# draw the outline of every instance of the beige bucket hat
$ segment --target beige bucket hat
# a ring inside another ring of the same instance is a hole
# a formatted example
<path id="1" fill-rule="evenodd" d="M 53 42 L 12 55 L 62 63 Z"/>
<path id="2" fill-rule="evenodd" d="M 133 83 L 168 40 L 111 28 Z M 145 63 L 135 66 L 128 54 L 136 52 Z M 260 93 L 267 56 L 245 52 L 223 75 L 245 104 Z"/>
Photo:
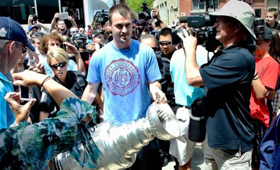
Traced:
<path id="1" fill-rule="evenodd" d="M 248 31 L 255 40 L 256 40 L 256 37 L 254 32 L 252 28 L 252 25 L 254 21 L 255 17 L 255 13 L 252 7 L 248 4 L 244 2 L 236 0 L 231 0 L 228 2 L 218 11 L 210 13 L 210 15 L 215 16 L 224 16 L 234 18 L 240 22 Z"/>

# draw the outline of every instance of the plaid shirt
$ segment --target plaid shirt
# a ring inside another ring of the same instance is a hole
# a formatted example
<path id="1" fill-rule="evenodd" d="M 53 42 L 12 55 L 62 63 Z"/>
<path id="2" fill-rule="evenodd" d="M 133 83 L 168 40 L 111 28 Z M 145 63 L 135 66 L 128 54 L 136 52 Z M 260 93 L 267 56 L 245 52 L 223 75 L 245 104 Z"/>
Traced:
<path id="1" fill-rule="evenodd" d="M 277 113 L 280 105 L 280 94 L 278 91 L 274 96 L 274 98 L 272 100 L 271 105 L 272 103 L 273 113 L 277 112 L 275 113 Z"/>

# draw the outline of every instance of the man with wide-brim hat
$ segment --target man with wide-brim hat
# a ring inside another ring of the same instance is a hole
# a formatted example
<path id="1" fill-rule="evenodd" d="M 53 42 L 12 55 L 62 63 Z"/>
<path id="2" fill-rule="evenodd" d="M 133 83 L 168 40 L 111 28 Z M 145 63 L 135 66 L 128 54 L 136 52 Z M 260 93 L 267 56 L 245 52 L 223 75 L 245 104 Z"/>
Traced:
<path id="1" fill-rule="evenodd" d="M 235 0 L 230 0 L 217 12 L 210 13 L 210 15 L 216 19 L 214 26 L 217 31 L 215 38 L 222 43 L 222 50 L 218 51 L 207 64 L 199 68 L 195 58 L 197 42 L 197 38 L 190 33 L 188 29 L 183 31 L 183 34 L 178 34 L 183 41 L 186 56 L 185 65 L 186 76 L 189 84 L 196 87 L 204 86 L 204 94 L 202 107 L 206 125 L 207 144 L 205 154 L 206 169 L 230 169 L 247 170 L 251 169 L 251 157 L 253 145 L 254 131 L 249 107 L 251 91 L 251 83 L 254 76 L 255 68 L 255 64 L 252 45 L 247 42 L 253 42 L 256 37 L 254 33 L 251 29 L 255 15 L 254 11 L 251 6 L 244 2 Z"/>
<path id="2" fill-rule="evenodd" d="M 26 52 L 26 47 L 33 51 L 35 51 L 34 47 L 29 43 L 25 32 L 18 22 L 13 20 L 8 17 L 0 17 L 0 101 L 1 105 L 0 110 L 0 129 L 7 128 L 16 121 L 15 116 L 11 109 L 9 105 L 4 98 L 7 92 L 13 92 L 13 86 L 11 81 L 6 76 L 9 75 L 9 71 L 14 68 L 22 54 Z M 27 103 L 29 109 L 33 103 L 34 105 L 34 100 Z"/>

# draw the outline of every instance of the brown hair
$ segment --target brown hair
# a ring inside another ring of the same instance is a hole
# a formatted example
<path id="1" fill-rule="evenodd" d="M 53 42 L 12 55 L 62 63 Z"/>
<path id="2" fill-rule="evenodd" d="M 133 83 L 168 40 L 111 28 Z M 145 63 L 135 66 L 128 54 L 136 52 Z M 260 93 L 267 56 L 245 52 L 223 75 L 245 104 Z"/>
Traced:
<path id="1" fill-rule="evenodd" d="M 51 40 L 56 40 L 60 42 L 61 43 L 63 43 L 64 42 L 61 36 L 57 35 L 59 34 L 55 32 L 54 33 L 48 34 L 44 36 L 43 37 L 40 44 L 39 49 L 42 53 L 47 54 L 48 48 L 48 42 Z"/>
<path id="2" fill-rule="evenodd" d="M 278 10 L 275 8 L 271 8 L 266 12 L 270 12 L 273 13 L 274 18 L 276 19 L 278 16 Z"/>
<path id="3" fill-rule="evenodd" d="M 132 16 L 130 8 L 126 5 L 122 4 L 117 4 L 110 8 L 108 18 L 110 23 L 112 23 L 112 14 L 117 11 L 120 12 L 118 13 L 124 17 L 126 17 L 129 13 L 131 17 Z"/>
<path id="4" fill-rule="evenodd" d="M 270 44 L 269 53 L 279 64 L 280 62 L 280 36 L 278 31 L 274 29 L 270 29 L 272 30 L 272 38 Z"/>

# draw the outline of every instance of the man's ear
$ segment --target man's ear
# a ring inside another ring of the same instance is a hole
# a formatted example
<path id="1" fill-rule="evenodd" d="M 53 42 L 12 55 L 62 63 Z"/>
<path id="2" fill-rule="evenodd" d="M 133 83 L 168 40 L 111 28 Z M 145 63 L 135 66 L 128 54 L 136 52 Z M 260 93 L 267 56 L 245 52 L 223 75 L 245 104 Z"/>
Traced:
<path id="1" fill-rule="evenodd" d="M 11 52 L 14 51 L 17 45 L 15 41 L 10 42 L 12 43 L 8 43 L 7 50 L 8 50 L 8 54 L 9 54 L 13 53 Z"/>

